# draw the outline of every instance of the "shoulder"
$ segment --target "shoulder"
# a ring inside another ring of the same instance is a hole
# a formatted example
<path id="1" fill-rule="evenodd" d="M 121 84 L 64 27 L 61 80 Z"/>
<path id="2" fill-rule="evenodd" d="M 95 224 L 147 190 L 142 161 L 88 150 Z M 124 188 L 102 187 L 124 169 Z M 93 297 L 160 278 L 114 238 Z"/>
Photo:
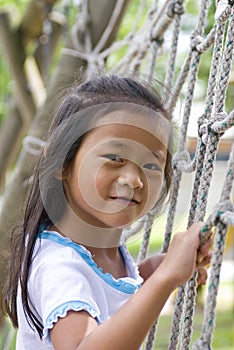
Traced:
<path id="1" fill-rule="evenodd" d="M 33 280 L 36 278 L 43 278 L 47 279 L 51 277 L 53 281 L 53 276 L 57 275 L 58 282 L 70 274 L 75 273 L 77 277 L 83 274 L 88 279 L 91 272 L 89 266 L 92 261 L 90 252 L 80 245 L 75 243 L 68 238 L 62 236 L 56 232 L 43 230 L 38 236 L 34 251 L 30 275 L 30 279 Z"/>
<path id="2" fill-rule="evenodd" d="M 50 259 L 57 258 L 63 258 L 64 256 L 72 258 L 77 257 L 78 250 L 80 249 L 78 245 L 74 243 L 69 239 L 60 235 L 60 234 L 54 231 L 50 231 L 44 230 L 38 234 L 35 246 L 34 253 L 34 260 L 43 260 L 43 258 L 48 256 L 48 254 L 50 255 Z M 77 246 L 75 250 L 74 248 L 75 244 Z"/>

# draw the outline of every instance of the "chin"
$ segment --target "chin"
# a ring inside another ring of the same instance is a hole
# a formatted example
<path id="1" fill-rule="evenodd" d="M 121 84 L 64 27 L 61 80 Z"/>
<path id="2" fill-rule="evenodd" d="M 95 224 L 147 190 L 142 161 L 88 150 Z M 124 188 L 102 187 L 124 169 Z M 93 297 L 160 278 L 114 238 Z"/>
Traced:
<path id="1" fill-rule="evenodd" d="M 132 224 L 138 219 L 135 218 L 131 220 L 127 219 L 129 220 L 119 220 L 112 222 L 109 223 L 109 227 L 114 228 L 124 229 L 124 228 L 128 227 Z"/>

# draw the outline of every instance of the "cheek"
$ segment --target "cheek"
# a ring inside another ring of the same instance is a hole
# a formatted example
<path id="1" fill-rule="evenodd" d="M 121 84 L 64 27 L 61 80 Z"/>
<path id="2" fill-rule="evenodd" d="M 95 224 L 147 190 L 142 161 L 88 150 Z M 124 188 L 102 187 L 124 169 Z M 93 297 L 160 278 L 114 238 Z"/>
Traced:
<path id="1" fill-rule="evenodd" d="M 114 177 L 112 173 L 113 172 L 108 171 L 105 166 L 101 166 L 96 173 L 95 179 L 96 191 L 103 199 L 106 199 L 109 194 L 110 196 L 111 187 L 114 181 Z"/>
<path id="2" fill-rule="evenodd" d="M 111 177 L 100 163 L 92 163 L 92 166 L 85 161 L 79 169 L 79 173 L 77 177 L 79 186 L 79 191 L 81 195 L 83 201 L 88 206 L 96 210 L 104 206 L 105 206 L 107 198 L 109 193 L 111 181 Z"/>
<path id="3" fill-rule="evenodd" d="M 159 175 L 160 176 L 155 176 L 155 178 L 149 178 L 148 176 L 147 183 L 147 196 L 146 201 L 147 211 L 149 211 L 155 204 L 159 198 L 162 189 L 163 181 L 163 176 Z"/>

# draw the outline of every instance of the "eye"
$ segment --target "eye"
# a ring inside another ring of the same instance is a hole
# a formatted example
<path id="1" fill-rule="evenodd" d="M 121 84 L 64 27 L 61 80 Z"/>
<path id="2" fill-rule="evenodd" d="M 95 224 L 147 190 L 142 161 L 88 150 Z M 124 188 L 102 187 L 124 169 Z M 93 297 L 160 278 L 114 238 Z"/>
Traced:
<path id="1" fill-rule="evenodd" d="M 111 161 L 120 163 L 124 162 L 124 159 L 123 159 L 119 156 L 116 154 L 107 154 L 102 157 L 109 159 Z"/>
<path id="2" fill-rule="evenodd" d="M 144 164 L 143 168 L 154 171 L 161 171 L 161 169 L 157 164 L 153 163 L 146 163 L 148 164 Z"/>

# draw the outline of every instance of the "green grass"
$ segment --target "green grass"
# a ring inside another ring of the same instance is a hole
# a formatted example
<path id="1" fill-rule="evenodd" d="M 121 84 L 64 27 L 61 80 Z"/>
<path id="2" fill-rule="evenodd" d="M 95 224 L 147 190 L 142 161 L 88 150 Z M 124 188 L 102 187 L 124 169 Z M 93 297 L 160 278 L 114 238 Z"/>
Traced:
<path id="1" fill-rule="evenodd" d="M 212 345 L 212 350 L 233 350 L 234 343 L 233 334 L 233 310 L 231 307 L 229 310 L 223 311 L 218 311 L 216 318 L 216 325 L 213 338 Z M 154 350 L 163 350 L 167 349 L 168 341 L 170 337 L 170 329 L 172 317 L 167 315 L 161 315 L 158 327 Z M 201 330 L 203 317 L 203 312 L 198 312 L 195 316 L 194 320 L 192 340 L 192 344 L 201 334 Z"/>

